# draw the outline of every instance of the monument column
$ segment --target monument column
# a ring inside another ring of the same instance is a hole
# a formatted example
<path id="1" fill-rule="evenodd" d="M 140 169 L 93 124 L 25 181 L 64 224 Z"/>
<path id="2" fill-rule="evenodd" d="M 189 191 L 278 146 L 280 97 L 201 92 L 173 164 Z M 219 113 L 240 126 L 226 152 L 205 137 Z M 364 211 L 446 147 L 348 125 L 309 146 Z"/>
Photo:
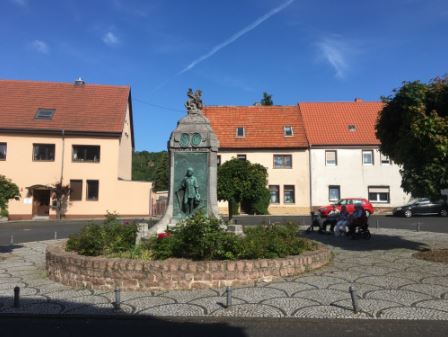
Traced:
<path id="1" fill-rule="evenodd" d="M 203 114 L 203 106 L 200 89 L 195 92 L 189 89 L 187 93 L 188 99 L 185 105 L 188 114 L 180 120 L 176 128 L 171 134 L 168 144 L 170 163 L 170 177 L 168 206 L 165 214 L 159 222 L 149 229 L 149 233 L 157 233 L 164 232 L 168 226 L 173 226 L 180 221 L 197 212 L 202 212 L 210 217 L 218 217 L 217 194 L 217 154 L 219 143 L 210 125 L 209 121 Z"/>

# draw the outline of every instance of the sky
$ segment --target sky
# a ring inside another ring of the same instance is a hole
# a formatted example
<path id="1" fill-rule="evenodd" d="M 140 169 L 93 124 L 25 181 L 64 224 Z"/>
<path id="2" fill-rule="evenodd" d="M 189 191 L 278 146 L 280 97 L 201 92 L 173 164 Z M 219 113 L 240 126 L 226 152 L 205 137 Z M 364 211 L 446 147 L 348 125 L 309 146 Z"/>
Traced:
<path id="1" fill-rule="evenodd" d="M 71 82 L 81 76 L 87 83 L 129 85 L 132 93 L 136 150 L 165 151 L 170 134 L 184 114 L 187 88 L 201 89 L 204 105 L 252 105 L 261 99 L 263 92 L 271 93 L 275 105 L 294 105 L 300 102 L 329 101 L 353 101 L 355 97 L 371 101 L 389 95 L 405 81 L 421 80 L 425 82 L 448 73 L 448 1 L 441 0 L 183 0 L 0 0 L 0 78 L 6 79 Z"/>

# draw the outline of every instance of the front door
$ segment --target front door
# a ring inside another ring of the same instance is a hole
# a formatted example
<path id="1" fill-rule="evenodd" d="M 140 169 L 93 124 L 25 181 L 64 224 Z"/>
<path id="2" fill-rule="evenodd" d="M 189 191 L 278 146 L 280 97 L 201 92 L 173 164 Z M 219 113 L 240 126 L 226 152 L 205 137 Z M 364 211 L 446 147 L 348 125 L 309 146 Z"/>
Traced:
<path id="1" fill-rule="evenodd" d="M 33 191 L 33 216 L 49 216 L 50 200 L 50 190 L 48 189 L 36 189 L 34 190 Z"/>

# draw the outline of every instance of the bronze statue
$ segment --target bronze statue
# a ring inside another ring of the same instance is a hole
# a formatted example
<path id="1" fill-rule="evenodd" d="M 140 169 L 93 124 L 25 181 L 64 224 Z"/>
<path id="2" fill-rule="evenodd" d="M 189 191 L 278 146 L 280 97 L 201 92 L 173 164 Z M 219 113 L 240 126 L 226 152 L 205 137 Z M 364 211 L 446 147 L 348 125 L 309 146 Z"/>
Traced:
<path id="1" fill-rule="evenodd" d="M 182 212 L 188 215 L 191 215 L 195 209 L 199 206 L 200 202 L 199 186 L 197 179 L 193 174 L 193 168 L 189 167 L 187 170 L 186 174 L 181 183 L 180 187 L 176 193 L 178 201 L 181 206 Z M 178 192 L 183 191 L 182 203 L 181 201 Z"/>
<path id="2" fill-rule="evenodd" d="M 188 112 L 188 114 L 200 114 L 203 107 L 203 103 L 201 97 L 202 93 L 201 90 L 196 90 L 193 94 L 193 91 L 190 87 L 187 92 L 188 99 L 186 103 L 185 102 L 185 106 Z"/>

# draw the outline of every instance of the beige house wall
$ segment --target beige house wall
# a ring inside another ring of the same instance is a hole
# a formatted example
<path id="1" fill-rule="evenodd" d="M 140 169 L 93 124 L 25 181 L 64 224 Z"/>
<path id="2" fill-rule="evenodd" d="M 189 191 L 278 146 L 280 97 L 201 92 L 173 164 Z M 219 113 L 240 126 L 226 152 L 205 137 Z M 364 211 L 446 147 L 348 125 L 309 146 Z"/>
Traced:
<path id="1" fill-rule="evenodd" d="M 82 201 L 70 201 L 65 215 L 69 217 L 103 215 L 108 211 L 115 211 L 122 215 L 149 216 L 149 200 L 151 183 L 126 181 L 118 179 L 120 170 L 118 162 L 132 157 L 132 147 L 126 146 L 120 147 L 120 140 L 116 138 L 72 137 L 53 136 L 1 134 L 0 141 L 7 143 L 7 156 L 5 161 L 0 161 L 0 173 L 11 179 L 19 186 L 21 197 L 20 201 L 11 201 L 9 205 L 10 218 L 30 218 L 32 214 L 32 203 L 27 187 L 35 185 L 51 185 L 59 182 L 63 173 L 63 184 L 69 184 L 71 179 L 82 180 Z M 72 162 L 72 145 L 100 145 L 100 162 Z M 55 160 L 48 162 L 32 160 L 33 143 L 55 144 Z M 87 180 L 99 180 L 98 201 L 86 201 L 87 185 Z M 122 165 L 121 171 L 124 176 L 129 176 Z M 55 216 L 55 211 L 50 209 L 50 216 Z"/>
<path id="2" fill-rule="evenodd" d="M 132 136 L 131 123 L 130 118 L 129 105 L 128 105 L 126 114 L 122 133 L 119 144 L 118 169 L 118 177 L 125 180 L 132 180 Z"/>
<path id="3" fill-rule="evenodd" d="M 262 165 L 267 168 L 268 174 L 268 185 L 279 185 L 280 189 L 280 203 L 270 205 L 269 210 L 270 214 L 296 215 L 309 214 L 310 209 L 309 155 L 307 149 L 281 150 L 259 150 L 247 149 L 249 150 L 231 151 L 220 150 L 218 154 L 221 156 L 221 164 L 241 154 L 246 155 L 246 159 L 253 163 L 257 163 Z M 278 169 L 274 168 L 274 154 L 288 154 L 292 155 L 292 169 Z M 284 203 L 284 199 L 283 194 L 285 185 L 295 185 L 295 204 Z M 218 202 L 219 210 L 221 214 L 228 214 L 227 202 Z"/>
<path id="4" fill-rule="evenodd" d="M 368 199 L 368 190 L 369 186 L 387 186 L 390 190 L 390 199 L 389 203 L 371 202 L 375 208 L 386 208 L 395 207 L 403 204 L 409 200 L 410 196 L 404 192 L 401 186 L 401 176 L 399 172 L 399 166 L 395 164 L 382 164 L 380 154 L 378 147 L 364 147 L 351 148 L 331 147 L 315 149 L 311 149 L 312 202 L 313 207 L 325 205 L 329 205 L 329 185 L 340 185 L 340 194 L 341 198 L 357 197 Z M 334 166 L 326 165 L 325 156 L 325 150 L 335 150 L 337 153 L 337 165 Z M 362 163 L 362 150 L 373 150 L 374 158 L 374 164 L 369 166 Z"/>

